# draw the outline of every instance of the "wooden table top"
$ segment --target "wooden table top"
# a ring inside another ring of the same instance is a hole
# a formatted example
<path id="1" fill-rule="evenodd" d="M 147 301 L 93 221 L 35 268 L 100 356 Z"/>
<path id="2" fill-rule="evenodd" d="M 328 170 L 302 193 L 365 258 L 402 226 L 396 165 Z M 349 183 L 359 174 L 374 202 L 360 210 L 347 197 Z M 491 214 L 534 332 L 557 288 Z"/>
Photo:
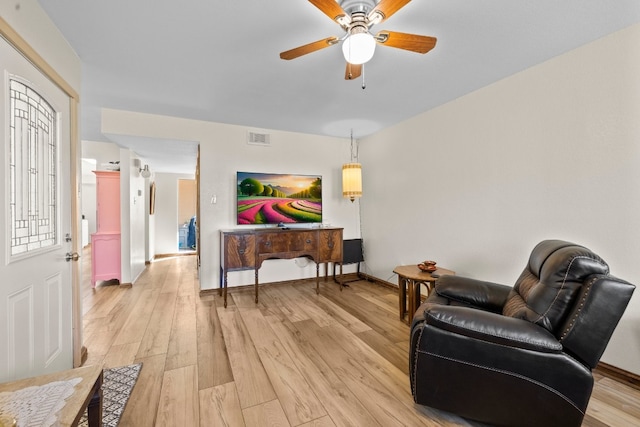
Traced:
<path id="1" fill-rule="evenodd" d="M 91 392 L 96 382 L 102 373 L 102 366 L 87 366 L 34 377 L 0 384 L 0 392 L 13 392 L 27 387 L 36 386 L 41 386 L 56 381 L 66 381 L 75 378 L 82 378 L 81 382 L 75 386 L 74 392 L 66 401 L 66 405 L 57 414 L 57 419 L 60 426 L 72 426 L 80 412 L 88 403 L 91 398 Z"/>
<path id="2" fill-rule="evenodd" d="M 417 263 L 412 265 L 404 265 L 398 266 L 394 268 L 393 272 L 405 278 L 417 281 L 430 282 L 434 282 L 437 278 L 432 277 L 432 273 L 440 274 L 440 276 L 447 275 L 455 275 L 454 271 L 446 269 L 439 267 L 433 272 L 425 272 L 418 268 Z"/>

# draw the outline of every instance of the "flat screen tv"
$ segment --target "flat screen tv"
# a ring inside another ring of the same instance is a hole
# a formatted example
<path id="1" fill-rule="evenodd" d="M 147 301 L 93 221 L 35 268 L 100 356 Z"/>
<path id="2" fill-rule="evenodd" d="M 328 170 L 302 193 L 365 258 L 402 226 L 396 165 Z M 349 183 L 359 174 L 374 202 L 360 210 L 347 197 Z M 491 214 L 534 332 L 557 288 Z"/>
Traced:
<path id="1" fill-rule="evenodd" d="M 322 177 L 317 175 L 272 174 L 268 173 L 237 172 L 237 221 L 238 225 L 251 224 L 284 224 L 307 223 L 322 223 Z"/>

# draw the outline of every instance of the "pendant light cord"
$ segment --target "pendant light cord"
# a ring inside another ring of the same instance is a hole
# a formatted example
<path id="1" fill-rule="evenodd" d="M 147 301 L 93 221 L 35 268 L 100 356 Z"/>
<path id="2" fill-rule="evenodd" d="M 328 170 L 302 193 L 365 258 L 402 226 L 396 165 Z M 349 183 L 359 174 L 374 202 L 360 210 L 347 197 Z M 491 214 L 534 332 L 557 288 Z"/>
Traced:
<path id="1" fill-rule="evenodd" d="M 358 144 L 356 140 L 355 147 L 355 156 L 354 153 L 354 143 L 353 134 L 353 130 L 351 127 L 350 132 L 350 145 L 351 143 L 350 158 L 351 162 L 358 162 Z"/>
<path id="2" fill-rule="evenodd" d="M 361 86 L 364 91 L 366 89 L 365 74 L 365 67 L 363 63 L 361 70 L 362 78 L 362 86 Z"/>

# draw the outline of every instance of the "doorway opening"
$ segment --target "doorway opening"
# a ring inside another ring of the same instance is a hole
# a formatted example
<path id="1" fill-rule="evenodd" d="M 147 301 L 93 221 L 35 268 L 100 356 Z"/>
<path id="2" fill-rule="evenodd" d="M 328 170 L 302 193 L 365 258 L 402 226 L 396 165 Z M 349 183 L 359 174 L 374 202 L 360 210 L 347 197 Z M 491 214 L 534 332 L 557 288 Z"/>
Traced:
<path id="1" fill-rule="evenodd" d="M 178 248 L 179 252 L 192 252 L 196 251 L 197 247 L 196 229 L 197 225 L 197 189 L 196 180 L 192 179 L 178 179 Z"/>

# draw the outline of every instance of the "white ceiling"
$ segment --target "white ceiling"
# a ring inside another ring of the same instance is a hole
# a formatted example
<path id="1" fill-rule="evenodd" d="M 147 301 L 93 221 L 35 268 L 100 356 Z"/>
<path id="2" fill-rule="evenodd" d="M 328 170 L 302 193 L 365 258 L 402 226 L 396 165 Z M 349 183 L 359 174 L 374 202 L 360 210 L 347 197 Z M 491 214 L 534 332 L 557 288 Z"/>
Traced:
<path id="1" fill-rule="evenodd" d="M 372 31 L 383 29 L 438 37 L 437 47 L 425 55 L 378 45 L 374 58 L 365 65 L 366 90 L 361 88 L 362 80 L 344 81 L 345 60 L 338 45 L 289 61 L 280 60 L 279 52 L 331 36 L 343 36 L 342 29 L 307 0 L 121 0 L 99 1 L 73 0 L 38 0 L 80 57 L 83 65 L 81 100 L 82 140 L 111 141 L 141 151 L 152 141 L 124 136 L 102 135 L 100 128 L 100 108 L 110 108 L 264 128 L 349 138 L 351 128 L 355 138 L 361 138 L 575 48 L 640 21 L 640 1 L 631 0 L 414 0 Z M 195 142 L 163 141 L 167 151 L 147 150 L 152 162 L 176 156 L 181 147 L 192 153 Z"/>

